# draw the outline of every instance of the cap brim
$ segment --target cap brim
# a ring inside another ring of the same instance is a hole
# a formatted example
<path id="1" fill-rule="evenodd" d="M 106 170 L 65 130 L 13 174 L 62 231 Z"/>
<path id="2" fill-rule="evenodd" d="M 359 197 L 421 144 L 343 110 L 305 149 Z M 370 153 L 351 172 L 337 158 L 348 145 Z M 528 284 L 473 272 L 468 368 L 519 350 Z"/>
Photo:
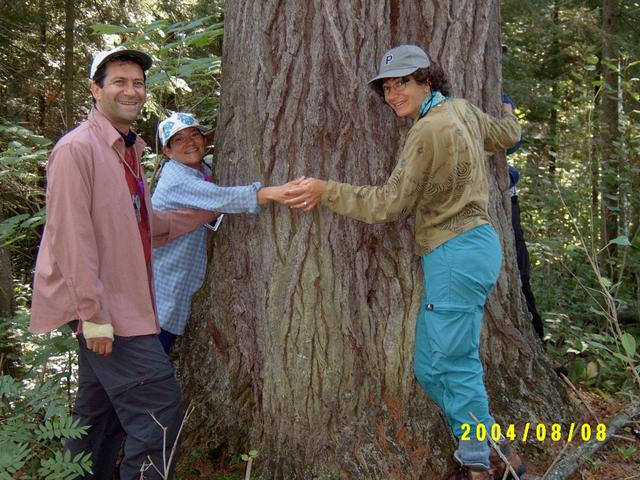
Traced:
<path id="1" fill-rule="evenodd" d="M 408 67 L 406 68 L 396 69 L 387 71 L 378 75 L 370 80 L 369 79 L 369 84 L 375 81 L 382 79 L 403 77 L 409 75 L 419 69 L 421 67 Z"/>
<path id="2" fill-rule="evenodd" d="M 203 136 L 206 136 L 207 132 L 207 131 L 202 125 L 196 124 L 198 125 L 183 125 L 172 133 L 170 137 L 163 143 L 161 138 L 161 142 L 163 146 L 164 147 L 171 139 L 171 138 L 181 131 L 186 129 L 189 128 L 197 128 Z"/>
<path id="3" fill-rule="evenodd" d="M 128 55 L 134 57 L 139 60 L 143 70 L 145 72 L 150 69 L 153 63 L 152 58 L 148 55 L 138 50 L 122 49 L 123 50 L 118 50 L 105 57 L 95 68 L 93 72 L 92 78 L 100 67 L 115 56 L 119 56 Z"/>

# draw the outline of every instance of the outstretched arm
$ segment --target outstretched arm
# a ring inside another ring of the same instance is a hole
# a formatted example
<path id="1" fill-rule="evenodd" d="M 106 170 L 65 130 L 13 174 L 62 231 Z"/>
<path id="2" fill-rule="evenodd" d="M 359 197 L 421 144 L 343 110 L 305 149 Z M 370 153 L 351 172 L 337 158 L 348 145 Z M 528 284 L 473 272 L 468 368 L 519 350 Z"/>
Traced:
<path id="1" fill-rule="evenodd" d="M 220 215 L 219 213 L 205 210 L 193 209 L 184 209 L 165 211 L 159 211 L 152 208 L 151 221 L 152 247 L 159 247 L 180 236 L 195 230 L 204 224 L 209 223 Z"/>
<path id="2" fill-rule="evenodd" d="M 430 140 L 431 130 L 412 130 L 408 137 L 399 159 L 387 182 L 382 186 L 357 186 L 312 178 L 306 179 L 297 187 L 291 189 L 287 194 L 291 199 L 286 203 L 293 208 L 298 208 L 308 212 L 320 202 L 336 213 L 371 224 L 393 221 L 413 211 L 421 195 L 424 196 L 424 187 L 428 172 L 433 162 L 432 142 Z"/>
<path id="3" fill-rule="evenodd" d="M 287 205 L 290 198 L 287 194 L 291 189 L 302 184 L 303 181 L 305 181 L 305 177 L 299 177 L 299 178 L 282 185 L 276 186 L 264 187 L 258 190 L 257 196 L 258 204 L 260 205 L 264 205 L 271 202 L 275 202 Z"/>
<path id="4" fill-rule="evenodd" d="M 292 188 L 285 193 L 287 199 L 286 204 L 292 208 L 301 209 L 305 212 L 311 211 L 317 204 L 321 202 L 323 193 L 324 193 L 327 185 L 327 181 L 314 178 L 307 178 L 299 184 L 296 188 Z"/>

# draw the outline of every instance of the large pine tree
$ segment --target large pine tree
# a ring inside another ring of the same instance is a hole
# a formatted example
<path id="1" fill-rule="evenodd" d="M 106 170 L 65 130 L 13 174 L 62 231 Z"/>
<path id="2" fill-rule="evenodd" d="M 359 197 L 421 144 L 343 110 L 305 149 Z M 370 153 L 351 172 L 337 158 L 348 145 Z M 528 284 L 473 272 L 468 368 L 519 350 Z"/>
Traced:
<path id="1" fill-rule="evenodd" d="M 198 427 L 191 437 L 213 450 L 231 453 L 258 449 L 263 478 L 438 478 L 455 444 L 441 415 L 415 381 L 412 365 L 414 329 L 422 289 L 418 258 L 413 255 L 413 221 L 405 220 L 386 225 L 370 226 L 335 215 L 322 207 L 307 215 L 272 206 L 256 217 L 236 215 L 226 218 L 210 247 L 210 265 L 204 288 L 197 299 L 191 324 L 178 352 L 185 397 L 200 403 Z M 277 1 L 235 0 L 227 3 L 225 14 L 223 93 L 216 137 L 218 182 L 223 185 L 245 184 L 255 180 L 274 185 L 304 174 L 358 184 L 382 184 L 390 173 L 409 123 L 398 119 L 366 85 L 384 51 L 400 43 L 420 44 L 449 74 L 454 94 L 468 99 L 493 114 L 499 111 L 501 85 L 500 13 L 498 0 L 359 2 L 281 0 Z M 568 420 L 567 399 L 534 333 L 521 296 L 511 230 L 505 159 L 499 156 L 490 160 L 491 214 L 501 236 L 506 258 L 498 286 L 487 305 L 482 347 L 492 408 L 501 424 L 514 423 L 520 429 L 526 421 L 554 423 Z"/>

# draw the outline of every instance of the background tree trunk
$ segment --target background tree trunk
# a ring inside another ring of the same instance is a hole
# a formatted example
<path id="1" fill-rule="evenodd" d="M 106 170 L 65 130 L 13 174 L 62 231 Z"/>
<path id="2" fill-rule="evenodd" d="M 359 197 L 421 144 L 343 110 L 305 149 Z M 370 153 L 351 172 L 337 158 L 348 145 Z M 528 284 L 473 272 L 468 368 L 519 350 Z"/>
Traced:
<path id="1" fill-rule="evenodd" d="M 47 28 L 48 26 L 46 10 L 46 0 L 39 0 L 39 47 L 41 76 L 46 77 L 47 71 Z M 45 93 L 42 91 L 38 93 L 38 121 L 37 125 L 42 129 L 44 129 L 47 111 L 47 103 Z"/>
<path id="2" fill-rule="evenodd" d="M 11 260 L 6 248 L 0 242 L 0 318 L 8 318 L 13 316 L 15 311 L 15 304 L 13 290 L 13 278 Z M 7 217 L 3 207 L 0 206 L 0 222 L 4 221 Z"/>
<path id="3" fill-rule="evenodd" d="M 5 247 L 0 245 L 0 317 L 5 318 L 13 316 L 15 308 L 14 302 L 12 278 L 12 269 L 9 255 Z"/>
<path id="4" fill-rule="evenodd" d="M 13 278 L 11 260 L 6 248 L 0 243 L 0 319 L 13 317 L 15 310 L 15 302 L 13 290 Z M 9 336 L 3 327 L 0 331 L 0 375 L 6 374 L 14 367 L 15 349 L 13 342 L 7 341 Z M 0 222 L 4 221 L 6 216 L 1 206 L 0 209 Z"/>
<path id="5" fill-rule="evenodd" d="M 620 141 L 619 130 L 619 117 L 618 113 L 619 105 L 619 80 L 617 48 L 613 37 L 617 31 L 619 8 L 617 0 L 604 0 L 602 10 L 602 27 L 603 33 L 602 62 L 604 84 L 601 104 L 602 126 L 601 191 L 602 213 L 602 240 L 604 246 L 617 237 L 619 230 L 620 198 L 620 180 L 619 175 L 620 165 L 619 150 L 614 143 Z M 617 254 L 617 245 L 613 244 L 608 246 L 607 250 L 610 261 L 614 260 Z M 612 277 L 614 267 L 610 265 L 609 270 Z"/>
<path id="6" fill-rule="evenodd" d="M 554 0 L 552 8 L 552 17 L 555 28 L 553 30 L 553 39 L 551 43 L 551 50 L 549 53 L 548 73 L 549 77 L 555 79 L 560 77 L 562 68 L 562 53 L 559 39 L 560 23 L 559 19 L 560 9 L 559 0 Z M 549 119 L 549 136 L 547 140 L 547 147 L 548 167 L 549 175 L 553 178 L 555 176 L 557 167 L 556 162 L 559 149 L 558 114 L 558 104 L 556 102 L 550 112 Z M 552 97 L 556 100 L 560 98 L 558 82 L 553 82 L 551 86 Z"/>
<path id="7" fill-rule="evenodd" d="M 74 114 L 73 94 L 74 62 L 74 47 L 75 5 L 73 0 L 65 0 L 65 39 L 64 92 L 64 118 L 67 129 L 71 129 L 75 125 Z"/>
<path id="8" fill-rule="evenodd" d="M 415 321 L 422 291 L 418 258 L 413 255 L 413 220 L 371 226 L 338 216 L 321 207 L 308 216 L 272 206 L 256 217 L 228 216 L 210 246 L 210 265 L 204 287 L 196 299 L 192 321 L 179 350 L 181 375 L 186 399 L 196 400 L 202 407 L 191 441 L 209 447 L 211 455 L 258 449 L 263 478 L 436 478 L 443 470 L 454 445 L 443 418 L 415 381 L 412 364 Z M 221 185 L 245 184 L 257 179 L 274 185 L 304 174 L 358 184 L 382 184 L 388 177 L 409 124 L 398 119 L 366 85 L 384 51 L 400 43 L 418 43 L 449 72 L 454 94 L 465 97 L 494 114 L 500 106 L 500 2 L 449 1 L 357 2 L 283 0 L 259 2 L 240 0 L 226 3 L 225 20 L 223 94 L 216 138 L 218 178 Z M 504 156 L 492 160 L 490 210 L 503 241 L 506 259 L 498 287 L 488 303 L 482 345 L 492 408 L 501 423 L 560 422 L 570 420 L 566 394 L 553 372 L 534 333 L 522 299 L 514 252 Z"/>

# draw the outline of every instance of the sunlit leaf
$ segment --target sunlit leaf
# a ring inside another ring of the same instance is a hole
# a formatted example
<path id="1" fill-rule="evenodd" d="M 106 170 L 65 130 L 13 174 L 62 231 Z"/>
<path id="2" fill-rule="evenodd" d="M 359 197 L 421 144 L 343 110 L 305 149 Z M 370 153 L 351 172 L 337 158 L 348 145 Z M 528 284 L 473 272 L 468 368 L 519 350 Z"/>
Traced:
<path id="1" fill-rule="evenodd" d="M 636 338 L 627 332 L 622 334 L 621 341 L 623 347 L 628 356 L 632 359 L 635 354 L 636 350 Z"/>
<path id="2" fill-rule="evenodd" d="M 111 35 L 133 33 L 138 31 L 138 29 L 134 27 L 128 27 L 120 25 L 104 24 L 94 24 L 90 26 L 94 34 Z"/>

